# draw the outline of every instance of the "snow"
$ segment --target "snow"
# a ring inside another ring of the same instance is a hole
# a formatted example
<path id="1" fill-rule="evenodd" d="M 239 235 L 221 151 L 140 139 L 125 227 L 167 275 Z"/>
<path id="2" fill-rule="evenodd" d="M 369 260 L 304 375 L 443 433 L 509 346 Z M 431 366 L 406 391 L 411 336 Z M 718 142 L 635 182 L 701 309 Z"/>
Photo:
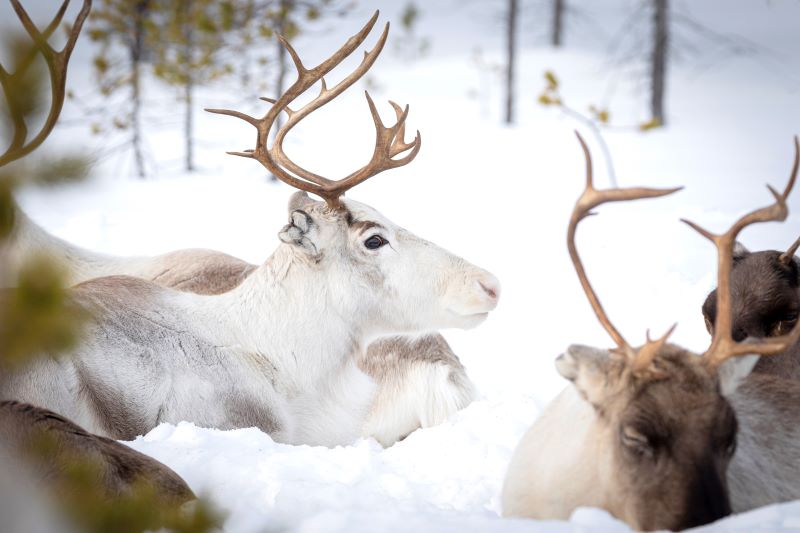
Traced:
<path id="1" fill-rule="evenodd" d="M 568 28 L 566 49 L 554 52 L 528 33 L 521 39 L 516 126 L 499 126 L 501 93 L 498 75 L 475 66 L 474 51 L 479 48 L 486 63 L 500 64 L 502 3 L 441 1 L 423 3 L 419 35 L 431 37 L 432 54 L 413 63 L 398 59 L 388 46 L 371 73 L 371 92 L 388 121 L 392 112 L 385 99 L 411 104 L 409 127 L 423 132 L 423 148 L 414 163 L 366 182 L 351 194 L 404 226 L 495 273 L 504 285 L 500 306 L 479 329 L 444 333 L 482 393 L 482 398 L 441 426 L 418 431 L 388 450 L 367 439 L 332 449 L 277 444 L 257 429 L 222 431 L 185 424 L 160 426 L 129 444 L 174 468 L 199 493 L 206 494 L 227 513 L 226 531 L 240 533 L 262 531 L 628 531 L 627 527 L 599 509 L 578 509 L 568 523 L 499 519 L 499 491 L 513 448 L 544 406 L 565 384 L 552 367 L 554 358 L 571 343 L 607 346 L 609 341 L 590 310 L 569 262 L 564 241 L 568 214 L 583 184 L 583 159 L 572 132 L 577 123 L 536 103 L 545 69 L 557 71 L 567 103 L 583 111 L 590 103 L 610 105 L 614 122 L 631 125 L 647 119 L 641 80 L 631 80 L 611 68 L 605 50 L 634 5 L 627 0 L 604 0 L 580 6 L 581 17 Z M 669 128 L 645 134 L 627 129 L 606 131 L 621 185 L 686 186 L 684 191 L 663 199 L 603 207 L 579 228 L 579 246 L 590 277 L 609 314 L 631 343 L 641 342 L 648 328 L 658 335 L 678 320 L 674 341 L 700 352 L 708 342 L 699 307 L 715 281 L 713 248 L 677 219 L 685 216 L 714 231 L 726 228 L 739 214 L 772 201 L 764 185 L 784 186 L 793 158 L 792 135 L 800 132 L 800 48 L 796 32 L 800 3 L 703 1 L 690 3 L 693 16 L 720 32 L 741 35 L 763 47 L 759 54 L 725 57 L 711 52 L 673 66 L 668 89 Z M 284 223 L 289 187 L 267 182 L 258 163 L 226 156 L 223 151 L 253 146 L 253 129 L 235 119 L 198 113 L 199 173 L 186 175 L 176 163 L 182 152 L 178 106 L 163 104 L 171 94 L 161 88 L 149 96 L 161 121 L 148 128 L 148 152 L 154 177 L 144 182 L 133 178 L 129 158 L 122 155 L 100 159 L 89 182 L 23 190 L 19 201 L 33 218 L 55 234 L 89 248 L 122 255 L 152 254 L 190 246 L 216 249 L 261 263 L 277 244 L 276 233 Z M 342 176 L 370 155 L 372 127 L 359 85 L 297 128 L 287 141 L 288 153 L 313 170 Z M 355 32 L 377 6 L 382 8 L 381 20 L 398 21 L 399 2 L 364 2 L 345 20 L 323 24 L 295 45 L 312 65 Z M 800 527 L 800 501 L 727 518 L 700 531 L 792 530 Z M 752 249 L 785 248 L 798 236 L 800 197 L 795 191 L 788 221 L 747 229 L 741 240 Z M 50 151 L 107 149 L 119 139 L 90 137 L 85 127 L 61 127 L 45 148 Z M 256 111 L 236 87 L 213 87 L 198 95 L 198 108 L 230 106 Z M 69 85 L 79 91 L 90 84 L 87 66 L 92 48 L 84 41 L 74 59 Z M 584 133 L 593 150 L 598 185 L 607 184 L 602 158 L 589 131 Z M 544 24 L 542 2 L 529 9 L 524 24 Z M 68 103 L 64 111 L 65 123 L 74 123 L 81 113 Z M 328 81 L 343 77 L 358 59 L 352 59 Z M 689 2 L 676 3 L 677 9 L 690 10 Z"/>

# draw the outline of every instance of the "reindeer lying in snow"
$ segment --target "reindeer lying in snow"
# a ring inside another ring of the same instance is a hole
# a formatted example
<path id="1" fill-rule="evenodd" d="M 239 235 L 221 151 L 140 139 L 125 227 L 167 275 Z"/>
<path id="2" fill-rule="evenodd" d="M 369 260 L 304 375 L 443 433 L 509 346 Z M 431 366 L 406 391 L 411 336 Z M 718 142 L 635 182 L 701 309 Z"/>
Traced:
<path id="1" fill-rule="evenodd" d="M 95 315 L 81 346 L 66 357 L 40 360 L 0 381 L 0 395 L 53 409 L 91 430 L 116 438 L 131 438 L 163 422 L 193 421 L 202 425 L 223 428 L 257 426 L 281 442 L 330 445 L 347 443 L 359 435 L 375 394 L 375 385 L 357 367 L 353 356 L 375 338 L 451 327 L 470 328 L 480 324 L 497 304 L 500 285 L 492 275 L 399 227 L 368 206 L 341 197 L 345 191 L 380 172 L 409 163 L 417 153 L 421 141 L 403 142 L 404 124 L 408 111 L 396 106 L 397 124 L 384 127 L 371 99 L 367 96 L 377 132 L 376 146 L 370 163 L 338 182 L 310 173 L 290 161 L 282 151 L 282 139 L 297 122 L 356 82 L 374 62 L 386 39 L 388 29 L 354 72 L 330 90 L 324 84 L 319 96 L 295 112 L 286 107 L 358 47 L 373 26 L 378 14 L 330 58 L 311 70 L 304 67 L 290 45 L 285 44 L 298 69 L 298 79 L 261 120 L 233 111 L 213 110 L 243 119 L 258 129 L 257 149 L 236 154 L 256 159 L 287 184 L 325 199 L 317 202 L 296 192 L 289 204 L 289 224 L 278 234 L 282 243 L 269 259 L 233 289 L 217 296 L 181 293 L 142 279 L 120 276 L 98 278 L 80 284 L 71 291 L 75 303 Z M 286 110 L 290 116 L 268 150 L 265 143 L 276 116 Z"/>
<path id="2" fill-rule="evenodd" d="M 385 446 L 391 445 L 419 427 L 428 427 L 441 423 L 455 412 L 465 407 L 477 397 L 477 391 L 455 353 L 440 334 L 423 334 L 419 336 L 399 336 L 376 340 L 355 355 L 359 369 L 376 382 L 377 392 L 363 428 L 363 436 L 372 436 Z M 66 267 L 69 284 L 77 284 L 94 278 L 113 275 L 129 275 L 151 281 L 159 285 L 197 294 L 216 295 L 235 289 L 256 270 L 257 266 L 221 252 L 199 249 L 180 250 L 154 257 L 128 258 L 108 256 L 82 249 L 49 234 L 18 209 L 15 229 L 6 257 L 20 265 L 24 258 L 36 253 L 48 253 Z M 14 280 L 9 276 L 19 268 L 9 268 L 6 285 L 14 285 Z"/>
<path id="3" fill-rule="evenodd" d="M 784 335 L 796 325 L 800 311 L 800 261 L 795 255 L 800 242 L 799 238 L 786 252 L 772 250 L 751 252 L 738 243 L 734 250 L 731 278 L 734 340 L 741 341 L 749 337 L 758 338 Z M 753 371 L 771 374 L 787 379 L 800 380 L 800 343 L 795 343 L 781 353 L 771 357 L 760 359 Z M 708 332 L 713 334 L 716 315 L 716 290 L 708 296 L 702 308 Z"/>
<path id="4" fill-rule="evenodd" d="M 75 488 L 61 484 L 66 468 L 78 464 L 92 467 L 91 471 L 82 472 L 98 486 L 100 494 L 111 500 L 127 494 L 136 487 L 148 485 L 164 504 L 177 506 L 195 497 L 191 490 L 177 474 L 159 462 L 112 440 L 87 433 L 80 427 L 52 411 L 15 401 L 0 401 L 0 513 L 3 531 L 72 531 L 58 516 L 44 492 L 52 496 L 62 496 L 64 490 Z M 80 10 L 67 32 L 67 41 L 59 52 L 48 43 L 49 36 L 60 27 L 69 3 L 65 1 L 45 30 L 38 30 L 18 0 L 11 0 L 12 6 L 33 42 L 30 51 L 18 58 L 13 71 L 0 67 L 3 88 L 7 90 L 27 75 L 27 71 L 40 53 L 48 68 L 52 90 L 50 110 L 38 133 L 30 136 L 25 123 L 26 113 L 16 113 L 13 105 L 9 116 L 15 129 L 11 143 L 0 155 L 0 167 L 20 159 L 37 148 L 49 135 L 57 121 L 65 95 L 64 88 L 69 59 L 91 7 L 91 0 L 84 0 Z M 0 255 L 0 273 L 8 273 L 4 255 Z M 0 379 L 8 379 L 7 368 L 0 364 Z M 11 96 L 5 95 L 12 105 Z"/>
<path id="5" fill-rule="evenodd" d="M 354 354 L 360 369 L 377 383 L 377 392 L 363 428 L 363 435 L 374 437 L 386 447 L 418 428 L 439 424 L 456 411 L 471 403 L 478 395 L 464 368 L 443 337 L 438 334 L 424 334 L 418 337 L 408 336 L 379 339 Z M 220 294 L 238 287 L 257 267 L 232 256 L 211 250 L 195 249 L 181 250 L 154 257 L 125 258 L 108 256 L 79 248 L 49 234 L 33 222 L 22 211 L 17 210 L 15 231 L 5 252 L 9 264 L 18 265 L 31 254 L 45 252 L 52 255 L 68 268 L 70 285 L 103 276 L 128 275 L 142 278 L 180 291 L 211 295 Z M 11 268 L 0 282 L 9 285 L 14 283 L 13 272 L 17 269 Z M 370 65 L 380 52 L 386 37 L 384 33 L 370 60 Z M 356 36 L 363 41 L 367 33 Z M 402 140 L 402 124 L 398 135 Z"/>
<path id="6" fill-rule="evenodd" d="M 786 335 L 753 342 L 738 343 L 732 338 L 731 286 L 732 254 L 737 233 L 751 223 L 786 219 L 786 199 L 796 179 L 795 171 L 783 195 L 771 190 L 777 202 L 744 216 L 724 235 L 715 235 L 689 223 L 718 246 L 719 254 L 717 310 L 712 346 L 702 357 L 667 342 L 668 334 L 637 349 L 631 347 L 609 321 L 586 276 L 574 242 L 576 225 L 601 203 L 661 196 L 677 190 L 631 189 L 595 190 L 592 184 L 591 162 L 587 146 L 581 141 L 587 162 L 587 185 L 574 210 L 569 224 L 568 245 L 579 279 L 598 318 L 618 346 L 610 351 L 573 345 L 555 361 L 558 372 L 572 382 L 547 408 L 521 441 L 509 465 L 502 496 L 504 515 L 564 520 L 579 506 L 602 507 L 638 530 L 682 529 L 707 523 L 733 512 L 800 498 L 800 422 L 796 408 L 800 403 L 800 383 L 763 374 L 750 374 L 760 355 L 777 354 L 800 338 L 800 326 L 796 326 Z"/>

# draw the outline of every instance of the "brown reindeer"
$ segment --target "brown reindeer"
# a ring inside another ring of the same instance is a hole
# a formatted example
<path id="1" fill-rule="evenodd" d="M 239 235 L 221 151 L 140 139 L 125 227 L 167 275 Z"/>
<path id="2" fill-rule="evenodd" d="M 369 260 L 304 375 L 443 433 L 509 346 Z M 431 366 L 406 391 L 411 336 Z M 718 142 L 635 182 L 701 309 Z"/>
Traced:
<path id="1" fill-rule="evenodd" d="M 778 336 L 786 334 L 796 325 L 800 311 L 800 261 L 794 256 L 800 244 L 800 238 L 784 252 L 772 250 L 751 252 L 739 243 L 734 247 L 731 280 L 732 308 L 733 312 L 732 335 L 735 341 L 742 341 L 748 337 L 759 338 Z M 789 379 L 800 380 L 800 343 L 795 343 L 780 354 L 759 360 L 753 371 L 770 374 Z M 707 330 L 713 335 L 717 310 L 716 290 L 709 294 L 702 308 Z M 800 140 L 795 137 L 795 157 L 789 189 L 794 184 L 800 165 Z"/>
<path id="2" fill-rule="evenodd" d="M 587 163 L 587 184 L 573 211 L 568 230 L 568 249 L 581 283 L 598 318 L 617 346 L 608 350 L 573 345 L 555 361 L 558 372 L 573 383 L 552 402 L 521 441 L 511 461 L 503 489 L 503 514 L 548 519 L 565 519 L 579 506 L 602 507 L 638 530 L 682 529 L 708 523 L 733 512 L 800 497 L 800 431 L 795 407 L 800 401 L 800 384 L 767 376 L 749 375 L 759 355 L 775 355 L 800 338 L 800 327 L 794 327 L 787 335 L 745 343 L 735 341 L 732 336 L 731 277 L 734 241 L 743 228 L 753 223 L 786 219 L 785 195 L 772 191 L 776 203 L 743 216 L 723 235 L 715 235 L 689 222 L 692 227 L 716 244 L 718 251 L 718 289 L 715 335 L 710 348 L 701 356 L 666 341 L 671 331 L 634 349 L 610 322 L 588 280 L 574 241 L 577 224 L 603 203 L 661 196 L 676 191 L 637 188 L 598 190 L 592 184 L 591 161 L 587 147 L 581 140 Z"/>

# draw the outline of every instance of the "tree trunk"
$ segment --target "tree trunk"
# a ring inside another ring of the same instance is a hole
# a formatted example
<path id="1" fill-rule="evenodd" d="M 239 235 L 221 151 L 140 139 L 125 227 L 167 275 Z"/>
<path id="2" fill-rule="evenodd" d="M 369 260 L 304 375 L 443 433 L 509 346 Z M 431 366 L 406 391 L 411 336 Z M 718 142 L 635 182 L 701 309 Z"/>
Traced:
<path id="1" fill-rule="evenodd" d="M 553 0 L 553 6 L 551 34 L 551 45 L 554 47 L 559 47 L 562 45 L 563 25 L 564 15 L 566 0 Z"/>
<path id="2" fill-rule="evenodd" d="M 185 145 L 185 170 L 188 172 L 194 172 L 193 149 L 193 99 L 194 81 L 192 73 L 192 60 L 194 53 L 194 46 L 193 37 L 194 37 L 191 0 L 184 0 L 183 5 L 185 10 L 184 14 L 185 34 L 185 47 L 184 51 L 186 64 L 185 95 L 185 121 L 184 125 Z"/>
<path id="3" fill-rule="evenodd" d="M 287 53 L 285 47 L 276 39 L 277 49 L 276 48 L 278 68 L 275 81 L 276 99 L 284 92 L 286 73 L 287 75 Z M 284 35 L 286 30 L 289 17 L 294 8 L 294 0 L 280 0 L 280 11 L 276 23 L 276 33 Z M 273 139 L 283 122 L 283 115 L 279 114 L 275 121 L 275 125 L 272 135 Z M 270 175 L 272 181 L 278 181 L 274 175 Z"/>
<path id="4" fill-rule="evenodd" d="M 285 47 L 276 38 L 277 48 L 277 61 L 278 67 L 275 82 L 275 86 L 276 98 L 280 96 L 284 91 L 285 83 L 285 79 L 287 72 L 287 53 Z M 278 22 L 278 33 L 282 34 L 285 26 L 285 19 Z M 283 121 L 283 116 L 279 115 L 276 119 L 276 130 L 280 127 Z"/>
<path id="5" fill-rule="evenodd" d="M 134 29 L 133 42 L 130 51 L 131 84 L 132 100 L 131 123 L 135 171 L 137 176 L 142 179 L 146 177 L 142 146 L 141 119 L 141 89 L 140 80 L 141 60 L 144 38 L 144 24 L 149 6 L 149 0 L 141 0 L 135 5 L 134 16 Z"/>
<path id="6" fill-rule="evenodd" d="M 669 27 L 668 0 L 654 0 L 654 11 L 653 28 L 654 36 L 651 66 L 651 119 L 661 125 L 666 124 L 664 106 L 669 44 Z"/>
<path id="7" fill-rule="evenodd" d="M 514 122 L 514 81 L 516 54 L 516 33 L 518 9 L 518 0 L 509 0 L 508 5 L 507 28 L 507 54 L 506 79 L 505 124 L 511 124 Z"/>
<path id="8" fill-rule="evenodd" d="M 193 79 L 190 72 L 187 78 L 185 89 L 185 133 L 185 170 L 192 173 L 195 169 L 193 155 L 193 90 L 194 88 Z"/>

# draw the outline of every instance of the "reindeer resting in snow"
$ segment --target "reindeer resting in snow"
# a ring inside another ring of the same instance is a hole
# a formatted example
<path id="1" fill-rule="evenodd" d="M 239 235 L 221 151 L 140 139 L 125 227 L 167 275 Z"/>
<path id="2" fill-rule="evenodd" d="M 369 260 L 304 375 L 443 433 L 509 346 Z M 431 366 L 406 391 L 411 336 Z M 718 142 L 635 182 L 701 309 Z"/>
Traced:
<path id="1" fill-rule="evenodd" d="M 376 340 L 355 355 L 360 369 L 377 383 L 377 392 L 363 428 L 363 435 L 374 437 L 385 446 L 390 445 L 416 429 L 441 423 L 451 414 L 467 405 L 477 397 L 477 392 L 458 358 L 441 335 L 428 332 L 419 336 L 402 336 Z M 33 253 L 49 253 L 67 267 L 70 284 L 76 284 L 101 276 L 124 275 L 139 277 L 180 291 L 211 295 L 224 293 L 237 287 L 258 267 L 224 253 L 202 249 L 180 250 L 153 257 L 113 257 L 82 249 L 53 236 L 34 223 L 21 211 L 17 209 L 15 230 L 5 254 L 11 265 L 18 265 Z M 385 31 L 368 61 L 370 65 L 381 51 L 387 36 Z M 13 285 L 15 268 L 10 268 L 0 285 Z M 378 14 L 356 37 L 360 43 L 365 39 Z"/>
<path id="2" fill-rule="evenodd" d="M 98 476 L 94 480 L 105 497 L 112 499 L 126 494 L 141 484 L 149 485 L 163 502 L 174 506 L 196 498 L 188 485 L 174 472 L 159 462 L 110 439 L 91 434 L 58 414 L 46 409 L 15 401 L 0 401 L 0 505 L 4 530 L 15 531 L 45 530 L 50 531 L 65 531 L 72 528 L 55 522 L 57 516 L 41 493 L 41 488 L 55 488 L 55 496 L 66 488 L 58 485 L 65 468 L 76 463 L 94 467 L 88 474 Z M 22 158 L 37 148 L 50 134 L 56 123 L 64 101 L 66 77 L 69 59 L 91 7 L 91 0 L 85 0 L 68 32 L 67 43 L 57 52 L 47 41 L 61 24 L 69 3 L 65 1 L 44 31 L 40 31 L 17 0 L 11 0 L 12 6 L 34 44 L 30 51 L 22 56 L 13 73 L 0 66 L 0 81 L 9 102 L 11 120 L 15 133 L 10 144 L 0 156 L 0 167 Z M 18 113 L 8 92 L 26 73 L 39 53 L 48 67 L 52 89 L 52 99 L 49 112 L 36 135 L 29 136 L 24 113 Z M 0 269 L 7 274 L 9 266 L 4 255 L 0 255 Z M 0 359 L 0 376 L 6 376 L 6 369 Z"/>
<path id="3" fill-rule="evenodd" d="M 796 325 L 800 311 L 800 261 L 795 255 L 800 242 L 798 238 L 786 252 L 771 250 L 751 252 L 738 243 L 734 249 L 731 277 L 733 320 L 732 324 L 733 340 L 740 341 L 750 337 L 759 338 L 784 335 Z M 789 379 L 800 380 L 800 343 L 795 343 L 778 355 L 760 359 L 753 371 L 766 373 Z M 712 291 L 702 307 L 707 329 L 713 336 L 716 313 L 716 291 Z M 795 171 L 796 173 L 800 157 L 800 146 L 796 146 Z"/>
<path id="4" fill-rule="evenodd" d="M 391 445 L 419 427 L 438 425 L 455 412 L 465 407 L 477 397 L 477 392 L 465 369 L 442 335 L 433 333 L 426 333 L 416 336 L 407 335 L 377 339 L 355 355 L 359 368 L 377 384 L 376 394 L 363 428 L 363 435 L 374 437 L 385 446 Z M 127 258 L 107 256 L 77 247 L 49 234 L 18 210 L 12 245 L 8 247 L 8 257 L 18 264 L 36 252 L 49 254 L 67 268 L 69 284 L 77 284 L 94 278 L 113 275 L 135 276 L 180 291 L 206 295 L 217 295 L 236 288 L 257 269 L 256 265 L 217 251 L 198 249 L 180 250 L 154 257 Z M 4 281 L 9 286 L 14 284 L 14 278 Z M 8 274 L 15 272 L 19 268 L 8 268 Z"/>
<path id="5" fill-rule="evenodd" d="M 302 169 L 287 158 L 280 147 L 285 134 L 304 117 L 352 85 L 373 64 L 389 30 L 355 71 L 331 89 L 327 88 L 321 78 L 357 48 L 374 24 L 377 15 L 328 60 L 310 70 L 303 66 L 292 47 L 285 43 L 298 69 L 298 79 L 275 103 L 263 119 L 257 119 L 235 111 L 213 110 L 245 120 L 259 130 L 256 149 L 235 154 L 256 159 L 286 183 L 324 199 L 316 202 L 300 191 L 289 201 L 289 223 L 278 233 L 282 242 L 271 257 L 231 291 L 215 295 L 184 294 L 142 279 L 116 275 L 87 281 L 72 289 L 73 302 L 94 315 L 81 345 L 65 358 L 42 358 L 21 371 L 1 377 L 0 395 L 52 409 L 91 430 L 115 438 L 131 438 L 165 422 L 191 421 L 216 428 L 259 427 L 280 442 L 331 445 L 346 443 L 359 436 L 375 392 L 375 384 L 360 371 L 353 356 L 377 337 L 428 331 L 447 327 L 470 328 L 480 324 L 497 304 L 500 285 L 492 275 L 397 226 L 370 207 L 341 197 L 346 190 L 383 171 L 410 163 L 420 147 L 419 135 L 411 144 L 402 140 L 407 111 L 396 106 L 397 124 L 384 126 L 371 99 L 367 98 L 376 128 L 376 148 L 367 166 L 336 182 Z M 292 112 L 287 106 L 315 83 L 322 81 L 321 93 L 302 108 Z M 286 111 L 290 115 L 269 149 L 265 144 L 277 114 Z"/>
<path id="6" fill-rule="evenodd" d="M 606 202 L 662 196 L 678 190 L 632 189 L 595 190 L 592 183 L 591 160 L 587 147 L 581 140 L 587 163 L 587 184 L 573 211 L 568 230 L 568 248 L 578 276 L 597 317 L 617 345 L 612 351 L 573 345 L 555 361 L 558 372 L 572 382 L 547 408 L 521 440 L 509 466 L 502 494 L 504 515 L 565 520 L 578 506 L 601 506 L 636 529 L 683 529 L 766 504 L 800 498 L 800 422 L 796 408 L 800 403 L 800 384 L 768 375 L 750 373 L 759 356 L 777 354 L 800 338 L 800 325 L 782 336 L 750 342 L 736 342 L 732 336 L 731 286 L 732 254 L 737 234 L 752 223 L 786 219 L 786 198 L 796 179 L 794 173 L 783 195 L 771 190 L 777 202 L 742 217 L 726 234 L 714 235 L 689 222 L 694 228 L 717 245 L 719 257 L 715 333 L 710 348 L 702 357 L 667 342 L 668 334 L 637 349 L 630 346 L 610 322 L 588 280 L 574 242 L 576 226 L 594 208 Z"/>

